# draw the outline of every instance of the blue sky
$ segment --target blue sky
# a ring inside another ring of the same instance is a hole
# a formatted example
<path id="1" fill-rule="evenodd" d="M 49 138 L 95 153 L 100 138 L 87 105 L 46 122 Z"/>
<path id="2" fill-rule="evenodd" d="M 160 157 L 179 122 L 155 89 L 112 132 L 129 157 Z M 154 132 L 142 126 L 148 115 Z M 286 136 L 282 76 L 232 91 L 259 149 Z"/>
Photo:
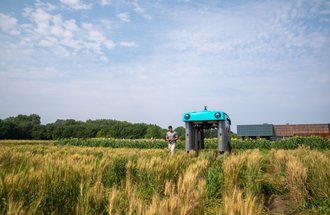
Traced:
<path id="1" fill-rule="evenodd" d="M 205 104 L 212 110 L 223 110 L 231 116 L 234 127 L 238 124 L 267 123 L 330 123 L 330 1 L 321 0 L 291 1 L 193 1 L 186 0 L 168 1 L 109 0 L 91 1 L 84 0 L 34 1 L 21 1 L 1 0 L 0 8 L 0 118 L 22 114 L 38 113 L 44 123 L 70 118 L 81 120 L 105 118 L 157 124 L 164 127 L 170 124 L 176 126 L 183 125 L 181 118 L 183 112 L 201 110 Z"/>

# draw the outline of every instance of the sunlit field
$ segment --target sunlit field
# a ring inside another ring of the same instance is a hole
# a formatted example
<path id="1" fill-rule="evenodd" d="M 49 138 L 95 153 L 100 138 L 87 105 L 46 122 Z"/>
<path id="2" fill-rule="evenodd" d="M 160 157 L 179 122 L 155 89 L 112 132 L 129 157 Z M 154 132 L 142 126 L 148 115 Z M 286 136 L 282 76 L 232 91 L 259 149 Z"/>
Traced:
<path id="1" fill-rule="evenodd" d="M 328 149 L 318 150 L 298 144 L 297 149 L 286 150 L 282 149 L 248 149 L 240 150 L 234 147 L 232 154 L 216 157 L 213 149 L 203 150 L 197 158 L 194 153 L 187 154 L 184 150 L 178 149 L 174 156 L 170 156 L 165 148 L 145 149 L 74 146 L 53 141 L 0 141 L 0 214 L 7 214 L 167 214 L 293 214 L 330 214 L 330 153 Z"/>

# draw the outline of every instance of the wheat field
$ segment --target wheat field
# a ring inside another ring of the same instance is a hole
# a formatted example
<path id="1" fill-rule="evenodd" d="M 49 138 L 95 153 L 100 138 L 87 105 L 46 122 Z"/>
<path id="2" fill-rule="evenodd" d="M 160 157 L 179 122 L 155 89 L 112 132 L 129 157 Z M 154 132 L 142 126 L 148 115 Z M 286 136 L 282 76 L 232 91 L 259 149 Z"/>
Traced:
<path id="1" fill-rule="evenodd" d="M 234 152 L 217 158 L 213 150 L 203 150 L 197 158 L 193 153 L 187 154 L 182 150 L 177 150 L 174 156 L 170 156 L 166 149 L 135 149 L 121 148 L 115 149 L 96 147 L 89 147 L 58 145 L 54 142 L 0 141 L 0 214 L 7 214 L 165 214 L 227 214 L 231 215 L 242 214 L 330 214 L 330 150 L 321 151 L 302 148 L 291 150 L 274 149 L 261 151 L 257 149 Z"/>

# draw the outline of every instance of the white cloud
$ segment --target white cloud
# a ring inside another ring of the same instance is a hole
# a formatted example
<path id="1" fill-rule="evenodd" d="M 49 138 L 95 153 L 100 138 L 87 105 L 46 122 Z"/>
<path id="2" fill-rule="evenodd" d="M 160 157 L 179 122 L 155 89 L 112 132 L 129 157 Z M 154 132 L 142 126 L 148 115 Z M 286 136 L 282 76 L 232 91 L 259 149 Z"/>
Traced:
<path id="1" fill-rule="evenodd" d="M 147 13 L 145 8 L 140 5 L 137 1 L 133 1 L 132 4 L 134 8 L 133 10 L 137 13 L 142 15 L 145 19 L 151 20 L 153 18 L 152 15 L 151 15 Z"/>
<path id="2" fill-rule="evenodd" d="M 111 40 L 106 40 L 104 43 L 105 47 L 110 50 L 111 49 L 115 48 L 115 43 Z"/>
<path id="3" fill-rule="evenodd" d="M 90 9 L 92 6 L 92 4 L 85 4 L 83 3 L 79 0 L 60 0 L 62 3 L 63 4 L 67 6 L 72 9 L 77 10 L 81 10 Z"/>
<path id="4" fill-rule="evenodd" d="M 111 4 L 112 0 L 101 0 L 100 4 L 104 6 L 107 5 Z"/>
<path id="5" fill-rule="evenodd" d="M 101 19 L 97 24 L 87 23 L 83 22 L 79 24 L 75 19 L 68 19 L 59 12 L 60 7 L 47 3 L 41 1 L 37 1 L 34 6 L 24 7 L 22 14 L 26 21 L 21 23 L 14 17 L 1 13 L 0 14 L 0 29 L 8 34 L 16 35 L 21 33 L 21 37 L 15 37 L 22 42 L 18 44 L 28 47 L 39 47 L 44 49 L 51 53 L 52 53 L 62 56 L 60 57 L 73 55 L 80 53 L 88 54 L 93 53 L 100 56 L 104 56 L 106 52 L 115 48 L 117 44 L 109 36 L 110 32 L 106 30 L 112 30 L 113 24 L 111 20 L 107 19 Z M 79 1 L 61 0 L 62 3 L 67 5 L 74 9 L 80 9 L 87 8 L 85 3 Z M 130 21 L 128 13 L 117 14 L 120 19 L 126 22 Z M 124 41 L 120 46 L 131 47 L 135 47 L 136 44 Z"/>
<path id="6" fill-rule="evenodd" d="M 82 23 L 82 28 L 86 30 L 90 30 L 93 29 L 93 25 L 90 23 Z"/>
<path id="7" fill-rule="evenodd" d="M 64 21 L 63 26 L 66 30 L 68 30 L 72 32 L 77 32 L 79 29 L 77 25 L 76 24 L 75 20 L 71 19 L 72 20 L 68 20 Z"/>
<path id="8" fill-rule="evenodd" d="M 128 13 L 121 13 L 117 14 L 117 17 L 122 21 L 126 22 L 130 22 L 130 17 Z"/>
<path id="9" fill-rule="evenodd" d="M 23 14 L 26 17 L 30 20 L 30 23 L 25 23 L 21 25 L 25 35 L 22 40 L 26 44 L 32 45 L 32 44 L 47 48 L 55 53 L 59 54 L 62 56 L 66 56 L 80 52 L 87 53 L 94 53 L 103 57 L 105 50 L 112 50 L 115 46 L 115 42 L 106 36 L 104 32 L 98 30 L 99 28 L 90 23 L 81 23 L 79 26 L 74 19 L 64 19 L 61 14 L 56 14 L 56 11 L 48 11 L 43 7 L 37 7 L 35 8 L 25 8 Z M 109 19 L 107 24 L 109 24 Z"/>
<path id="10" fill-rule="evenodd" d="M 89 33 L 89 40 L 92 41 L 100 43 L 104 42 L 106 38 L 104 36 L 101 32 L 92 30 L 92 31 L 87 32 Z"/>
<path id="11" fill-rule="evenodd" d="M 47 11 L 52 11 L 58 9 L 58 6 L 52 5 L 54 4 L 44 2 L 40 0 L 36 0 L 36 1 L 34 5 L 39 8 L 41 8 L 41 7 L 45 9 Z"/>
<path id="12" fill-rule="evenodd" d="M 0 14 L 0 29 L 5 32 L 11 35 L 19 35 L 20 33 L 17 29 L 17 19 L 8 15 L 1 13 Z"/>
<path id="13" fill-rule="evenodd" d="M 49 47 L 51 47 L 56 46 L 57 42 L 57 39 L 50 37 L 46 38 L 48 39 L 41 39 L 39 43 L 40 46 Z"/>
<path id="14" fill-rule="evenodd" d="M 42 8 L 38 8 L 35 10 L 34 10 L 30 8 L 26 8 L 24 11 L 23 15 L 26 16 L 33 22 L 37 25 L 35 29 L 35 32 L 41 35 L 45 35 L 49 34 L 49 24 L 51 20 L 52 16 Z"/>
<path id="15" fill-rule="evenodd" d="M 63 47 L 63 48 L 66 47 L 70 48 L 75 51 L 78 51 L 84 48 L 81 40 L 78 40 L 70 38 L 63 38 L 60 43 Z"/>
<path id="16" fill-rule="evenodd" d="M 322 11 L 319 13 L 329 15 L 330 13 L 330 9 L 327 9 Z"/>
<path id="17" fill-rule="evenodd" d="M 105 28 L 108 30 L 112 30 L 113 24 L 113 22 L 111 20 L 107 19 L 103 19 L 99 22 L 103 25 L 101 26 Z"/>
<path id="18" fill-rule="evenodd" d="M 244 4 L 234 8 L 228 8 L 217 10 L 193 9 L 173 12 L 177 24 L 176 28 L 168 33 L 170 41 L 168 46 L 175 50 L 179 50 L 181 53 L 201 55 L 216 54 L 224 58 L 235 58 L 240 57 L 253 59 L 256 61 L 271 57 L 275 58 L 282 57 L 286 55 L 296 55 L 297 57 L 308 49 L 316 49 L 321 47 L 329 41 L 327 33 L 316 29 L 307 28 L 306 23 L 299 21 L 302 19 L 308 19 L 309 16 L 315 16 L 319 11 L 312 13 L 302 6 L 290 1 L 288 2 L 268 2 Z"/>
<path id="19" fill-rule="evenodd" d="M 129 41 L 122 41 L 121 43 L 120 41 L 120 45 L 124 47 L 133 48 L 137 47 L 137 44 L 135 42 Z"/>
<path id="20" fill-rule="evenodd" d="M 105 48 L 111 49 L 115 46 L 113 42 L 111 40 L 107 40 L 105 36 L 100 32 L 95 30 L 92 30 L 88 32 L 88 40 L 91 42 L 87 42 L 87 47 L 91 48 L 95 53 L 102 55 L 104 54 L 102 50 L 102 46 L 107 47 Z"/>
<path id="21" fill-rule="evenodd" d="M 104 62 L 108 62 L 108 58 L 106 56 L 102 56 L 101 55 L 100 60 Z"/>

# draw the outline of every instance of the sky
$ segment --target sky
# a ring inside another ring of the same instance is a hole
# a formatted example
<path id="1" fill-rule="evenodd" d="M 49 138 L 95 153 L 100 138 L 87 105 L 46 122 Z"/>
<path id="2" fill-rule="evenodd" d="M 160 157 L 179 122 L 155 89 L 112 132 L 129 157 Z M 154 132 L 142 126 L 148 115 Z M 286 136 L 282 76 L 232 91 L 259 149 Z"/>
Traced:
<path id="1" fill-rule="evenodd" d="M 155 124 L 165 127 L 169 125 L 184 126 L 181 120 L 183 112 L 202 110 L 206 104 L 209 110 L 222 110 L 230 116 L 235 131 L 237 124 L 246 124 L 269 123 L 275 124 L 290 123 L 330 123 L 330 0 L 324 0 L 265 0 L 261 1 L 243 0 L 205 0 L 201 1 L 177 0 L 65 0 L 53 1 L 31 0 L 0 0 L 0 118 L 35 113 L 41 116 L 42 123 L 49 123 L 59 119 L 74 119 L 78 120 L 99 119 L 112 119 Z"/>

